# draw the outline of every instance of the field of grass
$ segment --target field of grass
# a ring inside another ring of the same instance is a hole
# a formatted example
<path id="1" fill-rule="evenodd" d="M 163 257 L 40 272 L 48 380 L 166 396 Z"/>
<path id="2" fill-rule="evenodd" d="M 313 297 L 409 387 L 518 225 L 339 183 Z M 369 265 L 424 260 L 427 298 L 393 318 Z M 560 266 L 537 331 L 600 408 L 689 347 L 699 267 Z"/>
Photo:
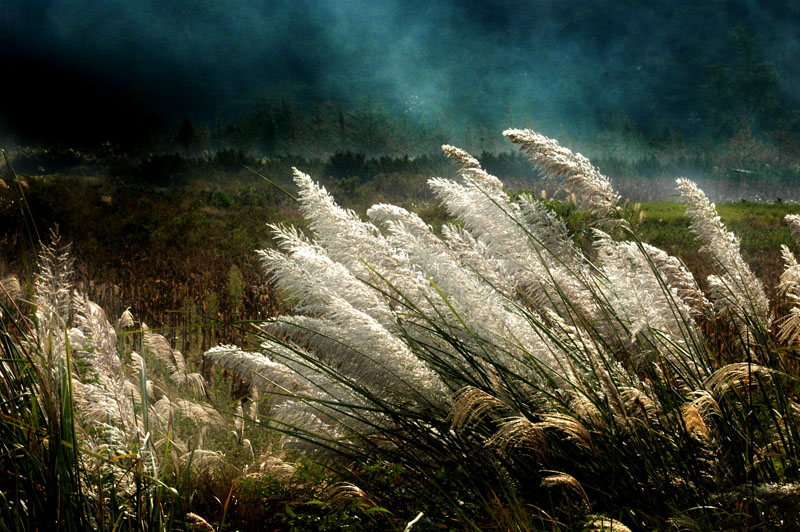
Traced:
<path id="1" fill-rule="evenodd" d="M 57 226 L 66 239 L 73 242 L 79 286 L 107 310 L 118 314 L 128 307 L 146 322 L 172 328 L 185 325 L 172 310 L 191 309 L 200 312 L 217 298 L 216 306 L 222 322 L 248 316 L 256 318 L 275 313 L 278 302 L 270 300 L 253 251 L 273 245 L 268 223 L 304 224 L 296 204 L 272 185 L 256 176 L 241 173 L 231 175 L 227 182 L 195 181 L 192 186 L 164 186 L 132 185 L 84 176 L 53 175 L 24 178 L 27 202 L 41 232 Z M 721 218 L 741 239 L 743 254 L 759 275 L 764 275 L 768 285 L 774 285 L 781 270 L 779 247 L 792 241 L 782 217 L 800 211 L 796 204 L 733 202 L 718 205 Z M 326 184 L 345 206 L 363 215 L 371 204 L 389 202 L 414 210 L 435 227 L 440 227 L 448 217 L 424 185 L 427 176 L 398 174 L 384 176 L 354 188 L 330 179 Z M 643 239 L 677 256 L 704 272 L 695 247 L 685 240 L 688 223 L 683 205 L 675 201 L 639 202 L 646 217 L 638 227 Z M 0 241 L 4 245 L 0 273 L 11 272 L 21 276 L 32 268 L 35 250 L 25 236 L 26 228 L 13 188 L 0 189 Z M 232 301 L 228 281 L 232 271 L 243 275 L 242 302 Z M 580 214 L 571 227 L 578 234 L 588 226 L 588 218 Z M 283 187 L 292 187 L 286 180 L 292 169 L 287 164 L 284 175 L 270 174 Z M 575 210 L 566 205 L 558 209 L 570 213 Z"/>
<path id="2" fill-rule="evenodd" d="M 566 180 L 575 195 L 562 201 L 540 201 L 519 191 L 510 196 L 468 155 L 450 149 L 455 170 L 426 188 L 426 175 L 390 173 L 366 183 L 345 179 L 325 180 L 336 200 L 303 173 L 269 177 L 300 200 L 294 201 L 273 185 L 244 172 L 226 183 L 194 182 L 192 187 L 140 185 L 71 176 L 10 177 L 0 195 L 0 237 L 5 255 L 0 270 L 0 399 L 2 403 L 0 528 L 82 530 L 790 530 L 800 526 L 800 453 L 797 345 L 799 337 L 800 270 L 789 250 L 797 250 L 798 205 L 739 202 L 713 206 L 689 181 L 681 185 L 682 202 L 621 203 L 608 184 L 581 160 L 526 132 L 511 132 L 542 172 Z M 57 225 L 60 236 L 46 236 Z"/>
<path id="3" fill-rule="evenodd" d="M 76 282 L 91 298 L 116 315 L 128 307 L 145 322 L 169 328 L 187 325 L 182 316 L 170 311 L 189 310 L 227 322 L 246 317 L 257 319 L 272 315 L 277 309 L 255 259 L 254 250 L 273 246 L 269 224 L 283 223 L 304 224 L 295 203 L 277 188 L 254 174 L 243 171 L 228 174 L 223 184 L 208 179 L 181 186 L 129 185 L 124 180 L 68 175 L 27 176 L 21 180 L 28 216 L 20 211 L 20 196 L 13 186 L 0 187 L 0 275 L 12 272 L 21 277 L 32 273 L 36 250 L 27 235 L 31 230 L 26 218 L 33 218 L 40 234 L 45 235 L 48 229 L 57 227 L 66 240 L 72 241 L 76 258 Z M 425 186 L 426 175 L 381 175 L 366 185 L 354 187 L 355 183 L 330 181 L 329 186 L 339 195 L 349 198 L 347 205 L 365 211 L 370 202 L 389 201 L 427 211 L 432 218 L 442 217 Z M 291 160 L 272 169 L 269 176 L 282 186 L 290 188 Z M 230 292 L 230 275 L 243 277 L 243 290 L 238 299 Z"/>

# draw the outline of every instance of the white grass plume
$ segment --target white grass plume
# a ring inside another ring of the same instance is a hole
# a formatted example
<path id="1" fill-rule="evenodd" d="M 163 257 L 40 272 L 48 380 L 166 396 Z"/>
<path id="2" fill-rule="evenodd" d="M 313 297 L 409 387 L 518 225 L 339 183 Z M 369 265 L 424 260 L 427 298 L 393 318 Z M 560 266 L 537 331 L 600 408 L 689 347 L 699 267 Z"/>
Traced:
<path id="1" fill-rule="evenodd" d="M 740 244 L 738 238 L 726 229 L 722 223 L 714 205 L 694 183 L 686 179 L 678 179 L 677 183 L 680 190 L 682 199 L 687 205 L 686 212 L 692 221 L 690 228 L 702 245 L 700 250 L 712 261 L 719 274 L 708 279 L 714 298 L 714 303 L 719 313 L 728 313 L 737 325 L 743 337 L 748 337 L 752 323 L 763 330 L 767 330 L 771 322 L 769 304 L 762 283 L 752 272 L 740 254 Z"/>
<path id="2" fill-rule="evenodd" d="M 503 262 L 497 259 L 489 253 L 485 245 L 462 227 L 447 222 L 442 228 L 443 239 L 462 265 L 466 268 L 473 271 L 502 294 L 511 295 L 515 289 L 510 277 L 505 270 Z"/>
<path id="3" fill-rule="evenodd" d="M 451 145 L 441 145 L 442 150 L 446 156 L 459 164 L 462 169 L 471 168 L 481 168 L 480 162 L 466 151 Z"/>
<path id="4" fill-rule="evenodd" d="M 735 362 L 726 365 L 718 369 L 710 376 L 706 380 L 704 384 L 705 389 L 709 391 L 714 398 L 718 400 L 724 395 L 732 390 L 736 390 L 740 393 L 745 389 L 750 387 L 754 379 L 759 379 L 763 381 L 769 381 L 776 372 L 771 368 L 760 365 L 747 362 Z"/>
<path id="5" fill-rule="evenodd" d="M 467 386 L 459 392 L 458 396 L 449 414 L 452 429 L 459 431 L 473 423 L 479 421 L 484 415 L 494 411 L 500 411 L 508 409 L 507 405 L 499 399 L 485 391 L 471 386 Z"/>
<path id="6" fill-rule="evenodd" d="M 377 423 L 389 427 L 391 422 L 363 410 L 367 403 L 364 397 L 352 386 L 342 382 L 337 361 L 332 361 L 335 367 L 317 359 L 314 354 L 290 343 L 267 340 L 261 345 L 261 353 L 249 353 L 232 346 L 222 346 L 205 353 L 210 359 L 237 373 L 241 378 L 252 378 L 254 385 L 268 394 L 274 394 L 268 414 L 271 423 L 280 429 L 290 428 L 304 433 L 333 440 L 348 434 L 352 435 L 374 430 Z M 291 437 L 287 445 L 309 449 L 309 444 Z M 365 423 L 364 417 L 371 418 Z"/>
<path id="7" fill-rule="evenodd" d="M 542 479 L 542 485 L 546 487 L 551 487 L 562 486 L 570 489 L 576 493 L 579 496 L 584 507 L 588 510 L 591 506 L 588 496 L 582 485 L 578 482 L 576 478 L 566 473 L 554 471 L 547 471 L 548 475 Z"/>
<path id="8" fill-rule="evenodd" d="M 522 149 L 537 166 L 550 178 L 563 180 L 564 186 L 574 193 L 579 205 L 601 216 L 608 216 L 616 212 L 619 199 L 608 178 L 602 174 L 583 156 L 559 145 L 558 142 L 545 136 L 526 129 L 508 129 L 502 133 Z"/>
<path id="9" fill-rule="evenodd" d="M 19 281 L 16 276 L 11 275 L 0 280 L 0 301 L 6 302 L 10 302 L 22 296 L 22 289 Z"/>
<path id="10" fill-rule="evenodd" d="M 130 310 L 129 306 L 121 315 L 117 323 L 117 329 L 124 329 L 129 328 L 134 326 L 135 322 L 133 315 Z"/>
<path id="11" fill-rule="evenodd" d="M 205 395 L 205 380 L 202 375 L 196 372 L 189 373 L 186 367 L 184 358 L 180 351 L 172 348 L 167 340 L 161 335 L 153 332 L 148 328 L 146 324 L 142 324 L 143 336 L 143 346 L 166 366 L 170 379 L 176 384 L 180 386 L 184 386 L 196 397 L 201 397 Z"/>
<path id="12" fill-rule="evenodd" d="M 492 448 L 502 456 L 507 458 L 512 456 L 518 449 L 524 449 L 541 455 L 547 453 L 549 448 L 543 430 L 524 416 L 518 415 L 509 417 L 503 420 L 499 428 L 492 437 L 486 440 L 486 446 Z"/>
<path id="13" fill-rule="evenodd" d="M 336 361 L 339 370 L 350 377 L 359 379 L 376 393 L 404 396 L 420 394 L 430 400 L 441 395 L 445 389 L 439 377 L 411 352 L 405 343 L 364 312 L 359 311 L 340 298 L 334 298 L 325 320 L 316 320 L 310 328 L 301 316 L 284 318 L 278 322 L 300 328 L 300 333 L 308 338 L 310 351 L 320 354 L 320 359 L 332 363 L 331 357 L 325 355 L 323 350 L 315 349 L 313 338 L 320 337 L 324 347 L 335 353 L 335 346 L 330 344 L 330 340 L 339 344 L 348 356 L 340 356 Z M 270 324 L 264 324 L 265 329 L 270 331 Z M 313 331 L 311 336 L 304 334 Z"/>
<path id="14" fill-rule="evenodd" d="M 283 253 L 273 250 L 262 250 L 257 252 L 267 273 L 272 276 L 279 288 L 289 300 L 294 302 L 298 311 L 306 313 L 324 313 L 330 304 L 331 298 L 334 294 L 345 299 L 356 308 L 368 314 L 386 327 L 395 322 L 389 305 L 376 291 L 354 276 L 348 268 L 332 259 L 324 248 L 311 242 L 293 229 L 274 225 L 275 236 Z"/>
<path id="15" fill-rule="evenodd" d="M 465 151 L 450 145 L 443 145 L 442 149 L 446 156 L 459 164 L 462 177 L 468 182 L 477 187 L 490 193 L 498 193 L 502 192 L 503 184 L 498 178 L 486 172 L 481 166 L 478 160 Z"/>
<path id="16" fill-rule="evenodd" d="M 630 528 L 618 521 L 609 517 L 600 515 L 592 515 L 585 524 L 583 530 L 590 532 L 632 532 Z"/>
<path id="17" fill-rule="evenodd" d="M 71 320 L 73 283 L 72 283 L 74 260 L 72 256 L 70 243 L 62 243 L 60 235 L 52 231 L 50 244 L 43 244 L 37 258 L 39 273 L 34 286 L 34 300 L 38 308 L 37 315 L 40 319 L 61 321 L 56 326 L 67 323 Z"/>
<path id="18" fill-rule="evenodd" d="M 650 244 L 642 243 L 644 250 L 667 284 L 676 291 L 678 296 L 688 307 L 694 317 L 698 319 L 709 316 L 714 309 L 700 288 L 692 274 L 681 260 Z"/>
<path id="19" fill-rule="evenodd" d="M 429 185 L 450 214 L 455 217 L 474 238 L 482 244 L 491 256 L 502 264 L 503 271 L 507 272 L 517 289 L 529 295 L 540 306 L 553 308 L 553 302 L 559 299 L 558 291 L 548 285 L 555 283 L 576 303 L 588 301 L 574 275 L 552 260 L 553 255 L 541 246 L 540 239 L 531 237 L 526 230 L 526 223 L 519 207 L 506 196 L 491 197 L 471 185 L 461 185 L 449 180 L 436 178 L 429 180 Z"/>
<path id="20" fill-rule="evenodd" d="M 358 277 L 368 279 L 373 277 L 369 267 L 376 268 L 380 272 L 400 275 L 404 273 L 403 258 L 398 256 L 376 227 L 370 223 L 362 221 L 355 213 L 339 207 L 325 189 L 317 184 L 307 175 L 295 169 L 294 179 L 300 190 L 301 208 L 318 243 L 325 248 L 332 259 L 342 264 Z"/>
<path id="21" fill-rule="evenodd" d="M 256 387 L 266 391 L 293 392 L 310 391 L 308 384 L 298 379 L 296 373 L 284 365 L 274 361 L 262 353 L 245 351 L 234 345 L 218 345 L 205 352 L 204 356 L 210 360 L 231 371 L 241 378 L 250 378 Z"/>
<path id="22" fill-rule="evenodd" d="M 800 265 L 791 251 L 784 245 L 782 248 L 782 256 L 785 264 L 778 287 L 780 291 L 788 300 L 792 306 L 787 316 L 783 317 L 779 323 L 779 340 L 791 343 L 797 343 L 800 338 Z"/>
<path id="23" fill-rule="evenodd" d="M 535 198 L 529 194 L 521 194 L 517 201 L 519 205 L 528 229 L 552 256 L 572 267 L 579 267 L 585 264 L 586 258 L 573 240 L 564 221 L 560 218 L 542 201 Z"/>
<path id="24" fill-rule="evenodd" d="M 623 325 L 631 338 L 631 343 L 635 343 L 640 334 L 646 339 L 647 347 L 656 349 L 669 358 L 675 366 L 681 366 L 690 372 L 692 380 L 702 378 L 703 372 L 697 362 L 687 356 L 686 339 L 697 338 L 701 335 L 692 316 L 692 310 L 679 295 L 678 290 L 672 287 L 666 279 L 657 277 L 658 268 L 649 253 L 656 248 L 639 247 L 635 242 L 616 242 L 608 235 L 595 229 L 596 240 L 595 244 L 598 250 L 597 261 L 609 283 L 598 286 L 603 292 L 607 306 L 614 311 L 614 325 Z M 675 351 L 676 346 L 683 346 L 679 353 Z M 666 259 L 662 251 L 660 259 Z"/>
<path id="25" fill-rule="evenodd" d="M 533 356 L 550 368 L 557 366 L 552 357 L 552 351 L 524 317 L 513 311 L 513 306 L 504 302 L 504 298 L 478 275 L 463 267 L 454 254 L 440 238 L 416 216 L 400 208 L 388 209 L 380 207 L 371 209 L 372 213 L 381 217 L 385 221 L 390 241 L 395 247 L 403 251 L 409 258 L 435 285 L 459 317 L 458 321 L 441 301 L 437 301 L 440 315 L 449 317 L 451 330 L 463 329 L 462 322 L 475 334 L 502 348 L 502 364 L 506 365 L 519 375 L 527 375 L 531 368 L 527 360 L 527 356 Z M 441 300 L 432 294 L 432 301 Z M 466 337 L 462 340 L 470 343 L 470 338 Z"/>
<path id="26" fill-rule="evenodd" d="M 800 215 L 794 214 L 787 214 L 784 218 L 790 230 L 796 241 L 800 242 Z"/>

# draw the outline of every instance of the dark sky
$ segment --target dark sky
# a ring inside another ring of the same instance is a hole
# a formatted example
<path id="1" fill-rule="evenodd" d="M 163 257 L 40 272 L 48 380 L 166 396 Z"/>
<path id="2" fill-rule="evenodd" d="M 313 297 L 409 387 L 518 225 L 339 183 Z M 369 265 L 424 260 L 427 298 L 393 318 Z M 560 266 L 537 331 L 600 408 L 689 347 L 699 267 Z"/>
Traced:
<path id="1" fill-rule="evenodd" d="M 446 116 L 455 123 L 476 122 L 523 126 L 543 124 L 571 129 L 596 127 L 603 117 L 628 117 L 641 122 L 668 112 L 679 122 L 697 111 L 708 65 L 729 56 L 731 29 L 741 25 L 760 37 L 759 58 L 773 60 L 781 73 L 786 96 L 800 101 L 800 1 L 607 1 L 405 0 L 289 0 L 283 1 L 213 0 L 4 0 L 0 8 L 0 59 L 4 68 L 0 83 L 0 134 L 33 134 L 62 138 L 97 130 L 146 127 L 159 119 L 173 124 L 187 115 L 200 122 L 238 115 L 258 96 L 290 92 L 299 102 L 332 101 L 348 107 L 367 96 L 393 112 L 405 111 L 425 119 Z"/>

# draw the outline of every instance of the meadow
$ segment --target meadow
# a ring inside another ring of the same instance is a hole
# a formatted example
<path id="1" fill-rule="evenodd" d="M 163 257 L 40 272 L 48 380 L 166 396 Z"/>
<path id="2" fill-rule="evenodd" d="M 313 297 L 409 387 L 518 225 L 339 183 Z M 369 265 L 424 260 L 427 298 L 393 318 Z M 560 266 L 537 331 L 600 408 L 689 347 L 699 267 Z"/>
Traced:
<path id="1" fill-rule="evenodd" d="M 184 187 L 60 175 L 23 176 L 8 172 L 0 200 L 5 255 L 0 277 L 3 412 L 0 495 L 0 522 L 4 529 L 123 530 L 792 530 L 800 526 L 797 341 L 800 336 L 800 267 L 797 262 L 800 205 L 733 201 L 715 206 L 691 180 L 676 182 L 673 201 L 625 202 L 607 177 L 587 159 L 528 129 L 504 132 L 531 162 L 537 180 L 502 182 L 479 160 L 456 148 L 366 181 L 318 163 L 294 170 L 304 160 L 272 160 L 232 178 L 194 182 L 196 169 L 183 168 Z M 368 164 L 342 156 L 339 165 Z M 522 154 L 504 161 L 514 169 Z"/>

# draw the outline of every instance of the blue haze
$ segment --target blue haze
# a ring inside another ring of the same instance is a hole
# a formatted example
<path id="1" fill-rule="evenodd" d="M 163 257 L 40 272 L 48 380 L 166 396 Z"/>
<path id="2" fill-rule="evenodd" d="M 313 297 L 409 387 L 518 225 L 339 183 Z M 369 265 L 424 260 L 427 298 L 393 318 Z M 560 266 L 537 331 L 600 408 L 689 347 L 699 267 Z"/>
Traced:
<path id="1" fill-rule="evenodd" d="M 208 0 L 5 0 L 0 8 L 0 57 L 18 77 L 16 88 L 0 87 L 6 113 L 0 110 L 1 128 L 23 127 L 26 114 L 7 107 L 62 109 L 74 105 L 88 116 L 105 113 L 118 102 L 114 94 L 131 94 L 174 123 L 187 115 L 200 122 L 242 114 L 258 96 L 290 93 L 298 102 L 331 101 L 350 108 L 366 97 L 391 111 L 430 121 L 443 116 L 456 125 L 528 125 L 573 131 L 605 127 L 609 121 L 630 120 L 643 125 L 667 115 L 675 128 L 688 128 L 692 117 L 703 111 L 703 84 L 707 82 L 707 66 L 729 55 L 731 29 L 741 24 L 760 37 L 760 59 L 773 60 L 781 73 L 785 98 L 800 103 L 800 6 L 792 1 L 757 2 L 746 0 L 691 2 L 537 0 L 528 2 L 500 0 L 438 1 L 301 0 L 283 1 Z M 74 91 L 36 89 L 57 65 L 62 86 L 76 79 Z M 85 88 L 96 86 L 106 94 L 107 108 L 97 108 L 94 98 L 82 96 Z"/>

